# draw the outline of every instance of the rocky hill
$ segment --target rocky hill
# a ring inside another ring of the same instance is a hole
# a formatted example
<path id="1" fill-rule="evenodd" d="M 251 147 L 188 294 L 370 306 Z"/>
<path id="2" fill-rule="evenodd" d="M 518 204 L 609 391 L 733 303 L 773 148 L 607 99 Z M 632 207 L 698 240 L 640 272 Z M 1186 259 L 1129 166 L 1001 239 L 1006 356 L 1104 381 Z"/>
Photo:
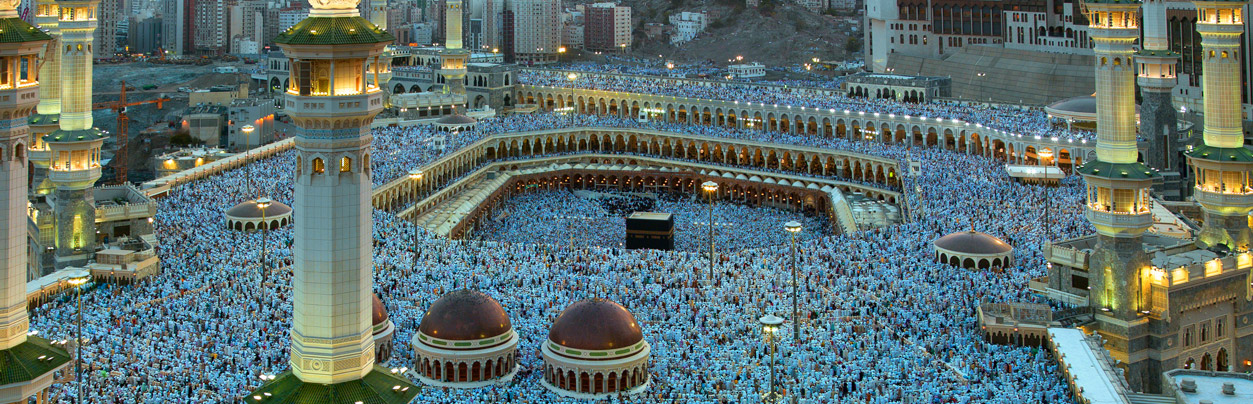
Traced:
<path id="1" fill-rule="evenodd" d="M 742 0 L 695 1 L 687 0 L 622 0 L 623 5 L 631 6 L 635 28 L 635 55 L 642 57 L 656 57 L 660 55 L 680 62 L 693 62 L 709 60 L 722 63 L 737 56 L 743 56 L 746 61 L 758 61 L 771 66 L 801 64 L 816 57 L 825 60 L 839 61 L 859 59 L 862 35 L 861 18 L 857 13 L 831 10 L 821 14 L 810 11 L 793 3 L 774 0 L 762 0 L 757 8 L 746 8 Z M 670 15 L 683 11 L 708 12 L 712 20 L 706 31 L 695 40 L 678 46 L 671 45 L 665 35 L 649 39 L 644 34 L 645 23 L 667 23 Z"/>

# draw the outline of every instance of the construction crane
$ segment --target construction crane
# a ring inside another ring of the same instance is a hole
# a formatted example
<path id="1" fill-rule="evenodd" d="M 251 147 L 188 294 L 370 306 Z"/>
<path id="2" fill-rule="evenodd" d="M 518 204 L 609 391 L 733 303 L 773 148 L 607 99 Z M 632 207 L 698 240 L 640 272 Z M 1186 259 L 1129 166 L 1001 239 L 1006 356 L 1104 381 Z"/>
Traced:
<path id="1" fill-rule="evenodd" d="M 114 159 L 118 161 L 116 165 L 116 182 L 124 185 L 127 181 L 128 156 L 127 147 L 128 132 L 127 128 L 129 120 L 127 113 L 127 107 L 149 104 L 156 104 L 158 109 L 163 109 L 164 102 L 170 101 L 170 98 L 159 98 L 151 100 L 127 102 L 126 95 L 126 82 L 122 81 L 118 100 L 114 102 L 92 103 L 92 110 L 114 110 L 117 114 L 117 141 L 118 147 Z"/>

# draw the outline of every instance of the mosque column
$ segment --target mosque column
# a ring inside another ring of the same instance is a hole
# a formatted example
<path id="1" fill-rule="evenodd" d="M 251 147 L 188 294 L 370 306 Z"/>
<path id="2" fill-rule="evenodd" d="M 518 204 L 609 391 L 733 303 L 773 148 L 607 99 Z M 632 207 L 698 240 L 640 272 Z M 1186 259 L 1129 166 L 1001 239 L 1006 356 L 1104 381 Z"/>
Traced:
<path id="1" fill-rule="evenodd" d="M 95 204 L 92 188 L 101 176 L 101 150 L 106 135 L 93 126 L 91 98 L 95 30 L 97 26 L 98 0 L 58 0 L 61 13 L 58 26 L 62 33 L 61 66 L 61 112 L 57 129 L 42 138 L 50 151 L 48 179 L 56 188 L 54 203 L 56 233 L 55 238 L 56 268 L 84 265 L 93 256 L 96 249 Z"/>
<path id="2" fill-rule="evenodd" d="M 1248 2 L 1240 0 L 1236 1 L 1195 1 L 1198 14 L 1196 28 L 1202 39 L 1202 57 L 1203 63 L 1202 88 L 1204 96 L 1204 122 L 1203 145 L 1195 147 L 1187 156 L 1197 176 L 1193 179 L 1194 196 L 1206 212 L 1203 227 L 1197 238 L 1198 246 L 1205 247 L 1223 245 L 1235 251 L 1248 251 L 1253 237 L 1249 224 L 1249 214 L 1253 209 L 1253 189 L 1249 183 L 1249 176 L 1253 171 L 1253 154 L 1244 145 L 1240 96 L 1241 74 L 1240 38 L 1243 32 L 1243 8 Z"/>
<path id="3" fill-rule="evenodd" d="M 31 140 L 28 144 L 32 169 L 30 185 L 31 193 L 44 195 L 53 192 L 53 185 L 47 180 L 50 156 L 50 150 L 43 140 L 44 136 L 59 128 L 62 90 L 61 81 L 61 35 L 59 26 L 60 8 L 54 0 L 40 0 L 37 4 L 35 19 L 39 27 L 47 31 L 52 38 L 43 49 L 39 69 L 39 103 L 37 107 L 37 113 L 32 115 L 29 120 Z"/>
<path id="4" fill-rule="evenodd" d="M 22 20 L 16 11 L 19 1 L 3 0 L 0 4 L 0 24 L 10 31 L 0 38 L 0 108 L 6 118 L 0 122 L 0 189 L 4 190 L 0 206 L 6 214 L 1 222 L 4 252 L 0 256 L 0 308 L 0 352 L 8 361 L 0 370 L 4 385 L 0 390 L 0 397 L 20 397 L 20 403 L 36 397 L 53 383 L 53 375 L 68 366 L 70 357 L 63 347 L 29 334 L 29 317 L 27 312 L 28 234 L 28 144 L 30 138 L 27 120 L 35 111 L 39 92 L 37 77 L 38 54 L 52 37 Z"/>
<path id="5" fill-rule="evenodd" d="M 372 140 L 371 121 L 383 107 L 383 91 L 365 78 L 377 74 L 379 67 L 374 61 L 395 38 L 358 15 L 357 0 L 311 0 L 311 15 L 274 39 L 292 61 L 293 86 L 284 93 L 285 108 L 295 124 L 294 225 L 290 369 L 247 396 L 260 402 L 270 394 L 301 389 L 320 392 L 328 402 L 409 402 L 418 394 L 410 382 L 375 365 L 372 317 L 373 311 L 371 173 L 368 164 Z M 365 386 L 381 385 L 402 387 L 380 392 Z M 333 122 L 330 129 L 318 122 Z"/>
<path id="6" fill-rule="evenodd" d="M 1128 363 L 1128 380 L 1136 390 L 1143 389 L 1146 382 L 1140 375 L 1151 373 L 1156 364 L 1140 351 L 1148 348 L 1148 323 L 1153 307 L 1147 282 L 1142 281 L 1152 273 L 1152 264 L 1144 251 L 1142 236 L 1152 225 L 1150 186 L 1161 174 L 1138 161 L 1134 90 L 1135 86 L 1134 42 L 1139 38 L 1139 1 L 1115 0 L 1089 0 L 1087 13 L 1090 24 L 1089 34 L 1094 44 L 1097 114 L 1096 159 L 1076 169 L 1086 179 L 1085 217 L 1097 230 L 1097 246 L 1090 256 L 1091 286 L 1088 299 L 1095 313 L 1096 329 L 1106 341 L 1105 347 L 1115 359 Z"/>

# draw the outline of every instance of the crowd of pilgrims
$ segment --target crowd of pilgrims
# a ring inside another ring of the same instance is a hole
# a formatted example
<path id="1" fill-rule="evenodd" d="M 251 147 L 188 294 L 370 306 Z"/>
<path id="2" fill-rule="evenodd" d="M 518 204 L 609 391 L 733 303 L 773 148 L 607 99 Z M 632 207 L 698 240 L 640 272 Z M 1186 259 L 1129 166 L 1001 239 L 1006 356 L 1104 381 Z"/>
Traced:
<path id="1" fill-rule="evenodd" d="M 812 92 L 790 87 L 764 86 L 745 83 L 720 86 L 695 85 L 679 83 L 672 79 L 650 76 L 589 73 L 581 73 L 571 82 L 567 72 L 551 70 L 521 70 L 517 76 L 518 84 L 551 87 L 588 89 L 714 100 L 748 102 L 759 104 L 814 108 L 821 110 L 847 110 L 930 118 L 955 119 L 1023 136 L 1038 136 L 1078 142 L 1095 140 L 1095 132 L 1075 129 L 1069 130 L 1063 125 L 1055 125 L 1044 111 L 1020 107 L 946 101 L 911 103 L 889 99 L 871 99 L 824 93 L 819 96 Z"/>
<path id="2" fill-rule="evenodd" d="M 565 63 L 547 66 L 544 68 L 566 71 L 624 74 L 646 76 L 692 78 L 717 81 L 726 80 L 730 73 L 727 69 L 711 62 L 691 63 L 675 63 L 661 59 L 621 58 L 609 55 L 610 64 L 589 61 Z M 782 66 L 766 67 L 767 71 L 788 73 L 792 76 L 799 76 L 803 78 L 765 79 L 752 79 L 753 84 L 772 84 L 793 87 L 839 89 L 844 81 L 842 76 L 830 77 L 795 66 L 791 68 Z M 740 82 L 747 82 L 742 79 L 730 79 Z"/>
<path id="3" fill-rule="evenodd" d="M 855 402 L 1063 403 L 1072 401 L 1052 359 L 1041 349 L 985 344 L 976 328 L 975 307 L 981 302 L 1042 301 L 1025 288 L 1029 279 L 1045 274 L 1040 243 L 1091 231 L 1081 214 L 1081 180 L 1071 176 L 1055 191 L 1010 181 L 999 161 L 937 149 L 696 126 L 646 124 L 613 118 L 578 116 L 576 124 L 632 127 L 649 126 L 708 136 L 725 136 L 853 150 L 901 160 L 907 157 L 922 161 L 922 177 L 904 179 L 913 219 L 897 226 L 831 235 L 809 218 L 799 244 L 801 341 L 792 338 L 789 255 L 781 223 L 788 215 L 762 213 L 761 209 L 719 203 L 715 220 L 736 223 L 760 222 L 752 233 L 720 231 L 722 258 L 711 276 L 700 247 L 668 252 L 620 249 L 609 242 L 562 243 L 566 237 L 584 237 L 592 224 L 573 222 L 545 229 L 546 221 L 526 222 L 545 236 L 520 238 L 516 223 L 486 228 L 485 240 L 446 240 L 423 232 L 414 238 L 412 225 L 385 211 L 374 211 L 374 283 L 396 326 L 395 352 L 385 367 L 413 367 L 410 342 L 425 309 L 446 292 L 465 287 L 482 291 L 502 303 L 520 337 L 520 372 L 509 384 L 468 390 L 423 387 L 418 398 L 423 403 L 569 402 L 541 387 L 542 361 L 538 350 L 550 324 L 568 303 L 599 296 L 623 304 L 642 324 L 644 336 L 651 345 L 651 384 L 642 395 L 608 398 L 609 402 L 660 403 L 755 403 L 769 380 L 769 355 L 757 318 L 773 313 L 788 320 L 778 335 L 779 388 L 807 403 Z M 291 227 L 265 232 L 235 232 L 226 227 L 222 212 L 239 202 L 265 195 L 292 206 L 294 152 L 290 151 L 174 189 L 160 199 L 156 222 L 163 273 L 133 285 L 89 284 L 83 293 L 85 400 L 91 403 L 235 403 L 262 383 L 260 376 L 287 371 L 291 301 Z M 929 242 L 945 234 L 972 228 L 1012 241 L 1018 262 L 1003 271 L 970 271 L 934 262 Z M 414 146 L 435 131 L 421 127 L 375 130 L 375 183 L 382 183 L 442 153 Z M 48 339 L 73 339 L 76 310 L 72 293 L 31 310 L 32 328 Z M 536 115 L 483 121 L 477 131 L 456 134 L 445 154 L 486 134 L 569 125 L 567 116 Z M 526 210 L 540 204 L 558 214 L 593 214 L 579 200 L 547 194 L 523 194 L 511 205 Z M 703 204 L 679 199 L 662 206 L 700 219 Z M 76 397 L 73 382 L 52 387 L 61 403 Z M 1051 216 L 1043 210 L 1045 196 L 1053 199 Z M 264 264 L 261 237 L 268 237 Z"/>
<path id="4" fill-rule="evenodd" d="M 523 193 L 507 200 L 482 226 L 479 239 L 512 243 L 526 242 L 581 247 L 622 247 L 626 231 L 626 217 L 635 212 L 660 212 L 672 214 L 674 223 L 674 248 L 678 250 L 704 253 L 709 247 L 710 204 L 705 197 L 694 199 L 687 195 L 652 194 L 555 190 Z M 716 203 L 712 205 L 716 250 L 735 251 L 765 245 L 781 245 L 789 242 L 790 233 L 779 231 L 781 224 L 795 219 L 808 231 L 800 239 L 814 238 L 829 233 L 829 224 L 823 218 L 802 215 L 782 210 L 730 203 Z"/>

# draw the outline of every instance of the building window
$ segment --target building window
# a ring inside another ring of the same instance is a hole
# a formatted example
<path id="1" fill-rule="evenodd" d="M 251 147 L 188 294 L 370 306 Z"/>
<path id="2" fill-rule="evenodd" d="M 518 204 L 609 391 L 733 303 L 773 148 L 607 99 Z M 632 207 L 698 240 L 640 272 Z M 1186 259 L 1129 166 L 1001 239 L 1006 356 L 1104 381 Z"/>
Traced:
<path id="1" fill-rule="evenodd" d="M 323 160 L 320 158 L 314 158 L 312 166 L 312 172 L 315 174 L 320 174 L 324 173 L 325 169 Z"/>
<path id="2" fill-rule="evenodd" d="M 340 173 L 348 172 L 352 172 L 352 159 L 346 156 L 341 158 L 340 165 Z"/>

